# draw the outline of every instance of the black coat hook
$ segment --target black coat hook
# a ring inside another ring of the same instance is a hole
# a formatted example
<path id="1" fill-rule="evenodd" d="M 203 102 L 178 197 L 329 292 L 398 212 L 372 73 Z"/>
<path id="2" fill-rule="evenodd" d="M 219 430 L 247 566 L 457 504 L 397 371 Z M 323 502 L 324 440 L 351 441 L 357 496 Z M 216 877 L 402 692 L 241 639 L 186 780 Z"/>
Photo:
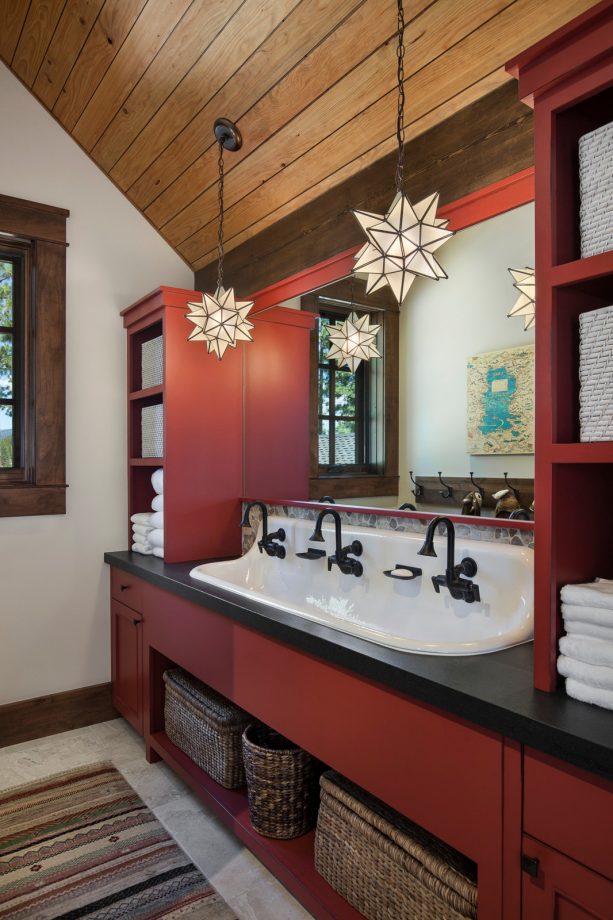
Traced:
<path id="1" fill-rule="evenodd" d="M 407 510 L 416 511 L 416 506 L 409 502 L 404 502 L 404 503 L 400 505 L 398 510 Z"/>
<path id="2" fill-rule="evenodd" d="M 474 481 L 473 475 L 473 471 L 470 471 L 469 475 L 470 477 L 470 481 L 476 492 L 478 492 L 483 500 L 485 494 L 483 488 Z"/>
<path id="3" fill-rule="evenodd" d="M 453 488 L 442 480 L 442 471 L 438 471 L 438 475 L 439 481 L 444 488 L 444 489 L 440 491 L 441 496 L 446 499 L 449 499 L 453 497 Z"/>
<path id="4" fill-rule="evenodd" d="M 416 482 L 413 475 L 413 471 L 410 469 L 409 473 L 412 484 L 413 482 L 413 487 L 411 490 L 413 493 L 416 500 L 423 496 L 424 492 L 424 487 L 420 484 Z"/>
<path id="5" fill-rule="evenodd" d="M 514 495 L 517 501 L 521 506 L 520 494 L 519 490 L 518 490 L 509 483 L 508 478 L 508 473 L 504 471 L 503 475 L 505 483 L 507 487 Z"/>

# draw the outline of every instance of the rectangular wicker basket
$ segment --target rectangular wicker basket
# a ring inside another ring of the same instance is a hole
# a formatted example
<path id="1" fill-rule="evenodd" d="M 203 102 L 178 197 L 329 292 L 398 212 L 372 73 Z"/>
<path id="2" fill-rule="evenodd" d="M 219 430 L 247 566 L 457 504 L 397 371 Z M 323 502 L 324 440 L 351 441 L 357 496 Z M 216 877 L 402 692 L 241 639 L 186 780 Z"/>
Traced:
<path id="1" fill-rule="evenodd" d="M 182 669 L 172 669 L 163 673 L 165 685 L 165 730 L 168 738 L 219 784 L 230 789 L 242 787 L 246 783 L 242 750 L 242 733 L 252 717 L 221 695 Z"/>
<path id="2" fill-rule="evenodd" d="M 141 417 L 141 455 L 143 458 L 152 457 L 163 457 L 164 447 L 163 443 L 164 427 L 164 409 L 163 404 L 155 404 L 157 405 L 147 406 L 142 408 Z"/>
<path id="3" fill-rule="evenodd" d="M 163 384 L 163 336 L 160 335 L 143 343 L 141 349 L 141 384 L 143 389 Z"/>
<path id="4" fill-rule="evenodd" d="M 321 800 L 315 840 L 315 867 L 330 885 L 369 920 L 464 920 L 477 917 L 476 864 L 338 774 L 329 771 L 321 776 Z"/>
<path id="5" fill-rule="evenodd" d="M 579 370 L 580 384 L 580 438 L 582 442 L 613 440 L 613 305 L 579 315 L 580 342 L 580 366 Z"/>
<path id="6" fill-rule="evenodd" d="M 580 137 L 578 146 L 579 166 L 581 257 L 586 258 L 613 249 L 613 121 Z"/>

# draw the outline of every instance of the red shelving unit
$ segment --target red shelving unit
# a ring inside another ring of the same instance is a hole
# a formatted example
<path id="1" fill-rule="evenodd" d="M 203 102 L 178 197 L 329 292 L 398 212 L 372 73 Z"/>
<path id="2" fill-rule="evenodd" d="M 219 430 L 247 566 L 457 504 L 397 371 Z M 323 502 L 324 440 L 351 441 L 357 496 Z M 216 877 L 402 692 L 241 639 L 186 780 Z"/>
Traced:
<path id="1" fill-rule="evenodd" d="M 131 541 L 131 515 L 136 512 L 149 511 L 154 494 L 150 476 L 156 468 L 164 468 L 164 520 L 165 562 L 175 562 L 239 554 L 241 534 L 238 526 L 242 488 L 243 421 L 242 416 L 242 348 L 228 350 L 222 363 L 203 348 L 187 341 L 191 326 L 185 319 L 188 301 L 199 300 L 198 292 L 162 286 L 122 311 L 127 338 L 128 382 L 127 406 L 128 430 L 128 528 Z M 141 432 L 141 413 L 143 406 L 164 405 L 164 457 L 142 457 Z M 161 335 L 163 339 L 163 382 L 143 390 L 141 359 L 143 343 Z"/>
<path id="2" fill-rule="evenodd" d="M 509 63 L 506 68 L 518 79 L 520 98 L 534 106 L 537 312 L 536 317 L 536 470 L 535 569 L 535 687 L 549 692 L 556 688 L 557 640 L 560 632 L 559 591 L 564 584 L 613 576 L 613 556 L 609 532 L 609 497 L 613 484 L 613 442 L 581 443 L 579 428 L 579 314 L 613 304 L 613 251 L 580 259 L 578 141 L 583 134 L 613 120 L 613 0 L 605 0 Z"/>

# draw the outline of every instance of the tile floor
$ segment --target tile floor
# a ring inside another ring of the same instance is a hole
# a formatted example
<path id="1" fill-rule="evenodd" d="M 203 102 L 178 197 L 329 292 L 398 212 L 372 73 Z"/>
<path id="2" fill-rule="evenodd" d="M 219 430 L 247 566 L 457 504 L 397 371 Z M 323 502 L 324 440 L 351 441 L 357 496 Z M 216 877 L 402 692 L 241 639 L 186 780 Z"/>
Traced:
<path id="1" fill-rule="evenodd" d="M 311 916 L 264 867 L 189 790 L 187 786 L 162 762 L 150 765 L 145 761 L 143 741 L 123 719 L 112 721 L 0 749 L 0 790 L 31 781 L 59 772 L 103 760 L 111 760 L 160 821 L 230 905 L 240 920 L 307 920 Z"/>

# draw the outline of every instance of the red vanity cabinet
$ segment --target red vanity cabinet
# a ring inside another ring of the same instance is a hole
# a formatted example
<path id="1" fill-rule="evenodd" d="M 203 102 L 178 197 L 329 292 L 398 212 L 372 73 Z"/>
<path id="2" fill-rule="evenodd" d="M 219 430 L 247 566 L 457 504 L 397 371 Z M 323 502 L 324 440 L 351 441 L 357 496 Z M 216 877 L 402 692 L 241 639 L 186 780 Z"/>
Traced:
<path id="1" fill-rule="evenodd" d="M 613 882 L 545 844 L 524 834 L 523 841 L 523 851 L 525 856 L 534 861 L 534 877 L 523 872 L 522 901 L 522 920 L 610 920 L 613 916 Z"/>
<path id="2" fill-rule="evenodd" d="M 130 724 L 142 735 L 144 729 L 143 720 L 143 688 L 142 591 L 143 582 L 116 569 L 111 569 L 111 651 L 112 697 L 113 705 Z"/>

